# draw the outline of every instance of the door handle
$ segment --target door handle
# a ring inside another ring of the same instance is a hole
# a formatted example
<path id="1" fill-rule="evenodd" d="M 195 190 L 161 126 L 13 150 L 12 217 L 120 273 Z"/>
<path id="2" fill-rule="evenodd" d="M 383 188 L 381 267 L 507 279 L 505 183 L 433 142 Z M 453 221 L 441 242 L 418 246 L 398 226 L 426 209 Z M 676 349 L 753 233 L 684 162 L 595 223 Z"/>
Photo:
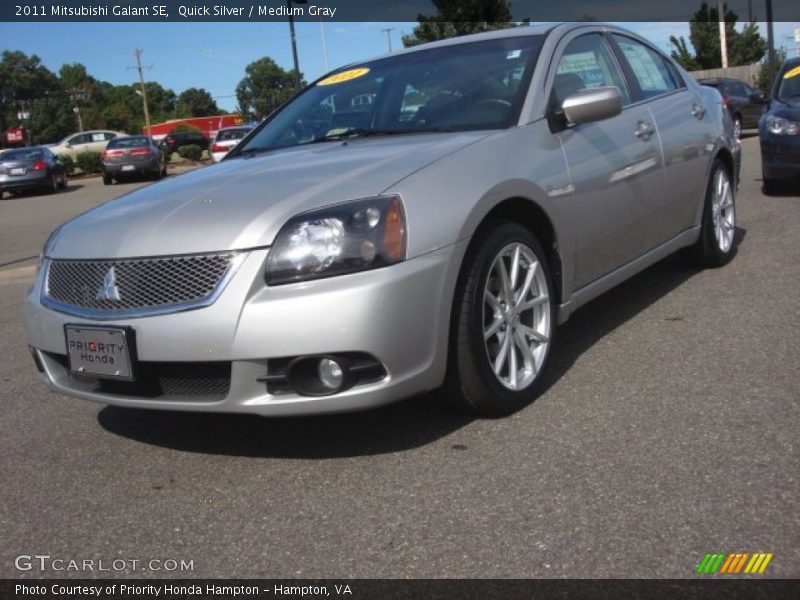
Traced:
<path id="1" fill-rule="evenodd" d="M 698 119 L 702 119 L 706 113 L 706 108 L 701 105 L 697 104 L 693 104 L 691 111 L 691 115 Z"/>
<path id="2" fill-rule="evenodd" d="M 652 136 L 655 131 L 651 125 L 643 121 L 639 121 L 634 131 L 636 136 L 646 142 Z"/>

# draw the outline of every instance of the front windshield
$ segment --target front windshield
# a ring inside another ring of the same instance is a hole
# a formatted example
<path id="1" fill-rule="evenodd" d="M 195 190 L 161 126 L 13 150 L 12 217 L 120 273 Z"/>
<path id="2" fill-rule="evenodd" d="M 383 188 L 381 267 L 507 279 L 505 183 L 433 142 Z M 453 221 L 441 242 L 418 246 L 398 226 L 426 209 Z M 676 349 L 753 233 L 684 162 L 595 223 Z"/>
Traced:
<path id="1" fill-rule="evenodd" d="M 449 46 L 385 58 L 335 72 L 311 85 L 289 104 L 275 114 L 244 144 L 231 154 L 230 158 L 281 148 L 361 136 L 506 128 L 516 123 L 542 41 L 542 35 L 531 35 Z"/>
<path id="2" fill-rule="evenodd" d="M 785 100 L 791 99 L 796 100 L 800 98 L 800 65 L 795 65 L 794 67 L 790 67 L 783 73 L 781 77 L 777 95 L 778 99 Z"/>

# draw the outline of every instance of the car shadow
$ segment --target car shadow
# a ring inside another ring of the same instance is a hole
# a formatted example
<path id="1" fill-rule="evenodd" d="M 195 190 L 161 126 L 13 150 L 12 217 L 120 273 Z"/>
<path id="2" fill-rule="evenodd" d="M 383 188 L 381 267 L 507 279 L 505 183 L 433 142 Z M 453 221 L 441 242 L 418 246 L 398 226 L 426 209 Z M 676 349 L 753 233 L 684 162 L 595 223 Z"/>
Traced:
<path id="1" fill-rule="evenodd" d="M 37 197 L 56 197 L 63 194 L 73 193 L 83 188 L 84 186 L 80 184 L 76 184 L 68 182 L 67 187 L 61 189 L 57 192 L 53 193 L 49 191 L 45 192 L 33 191 L 23 191 L 12 194 L 6 192 L 3 196 L 3 201 L 21 200 L 26 198 Z"/>
<path id="2" fill-rule="evenodd" d="M 449 409 L 440 390 L 411 398 L 383 408 L 353 413 L 292 418 L 260 418 L 250 415 L 210 414 L 160 411 L 105 406 L 98 414 L 98 422 L 106 431 L 140 442 L 182 451 L 206 454 L 268 458 L 325 459 L 385 454 L 418 448 L 446 437 L 474 421 L 475 417 Z M 593 301 L 574 314 L 568 323 L 560 327 L 551 352 L 550 363 L 542 381 L 541 393 L 545 392 L 564 375 L 582 354 L 607 335 L 701 271 L 687 266 L 674 254 Z M 745 230 L 737 229 L 737 240 L 740 245 L 746 234 Z M 460 444 L 453 444 L 453 449 L 461 449 Z M 679 321 L 681 315 L 668 317 Z"/>

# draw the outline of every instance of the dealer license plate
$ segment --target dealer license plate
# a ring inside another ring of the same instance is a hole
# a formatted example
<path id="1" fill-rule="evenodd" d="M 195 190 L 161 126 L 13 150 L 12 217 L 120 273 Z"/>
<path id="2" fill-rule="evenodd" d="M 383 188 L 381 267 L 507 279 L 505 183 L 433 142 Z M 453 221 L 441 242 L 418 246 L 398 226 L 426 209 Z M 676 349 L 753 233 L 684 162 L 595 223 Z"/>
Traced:
<path id="1" fill-rule="evenodd" d="M 66 325 L 65 332 L 70 369 L 73 373 L 85 375 L 92 375 L 103 378 L 129 380 L 134 380 L 132 367 L 134 360 L 131 355 L 131 343 L 132 330 L 119 328 L 106 328 Z"/>
<path id="2" fill-rule="evenodd" d="M 25 175 L 26 171 L 27 170 L 23 167 L 21 167 L 16 168 L 10 168 L 9 170 L 9 174 L 13 176 Z"/>
<path id="3" fill-rule="evenodd" d="M 124 165 L 121 167 L 121 171 L 131 171 L 135 170 L 135 166 L 133 165 Z"/>

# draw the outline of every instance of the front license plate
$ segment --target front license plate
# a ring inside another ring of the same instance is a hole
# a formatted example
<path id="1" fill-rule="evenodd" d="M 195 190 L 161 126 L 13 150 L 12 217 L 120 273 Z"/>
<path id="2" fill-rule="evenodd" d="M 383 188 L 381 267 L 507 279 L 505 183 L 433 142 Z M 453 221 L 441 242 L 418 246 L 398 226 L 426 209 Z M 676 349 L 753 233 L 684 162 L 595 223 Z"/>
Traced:
<path id="1" fill-rule="evenodd" d="M 9 174 L 13 176 L 25 175 L 26 172 L 25 168 L 12 168 L 10 169 L 9 170 Z"/>
<path id="2" fill-rule="evenodd" d="M 93 375 L 103 378 L 127 380 L 133 380 L 132 337 L 132 330 L 119 328 L 105 328 L 65 325 L 65 334 L 70 368 L 73 373 L 85 375 Z"/>
<path id="3" fill-rule="evenodd" d="M 135 166 L 133 165 L 123 165 L 121 168 L 122 171 L 131 171 L 135 170 Z"/>

